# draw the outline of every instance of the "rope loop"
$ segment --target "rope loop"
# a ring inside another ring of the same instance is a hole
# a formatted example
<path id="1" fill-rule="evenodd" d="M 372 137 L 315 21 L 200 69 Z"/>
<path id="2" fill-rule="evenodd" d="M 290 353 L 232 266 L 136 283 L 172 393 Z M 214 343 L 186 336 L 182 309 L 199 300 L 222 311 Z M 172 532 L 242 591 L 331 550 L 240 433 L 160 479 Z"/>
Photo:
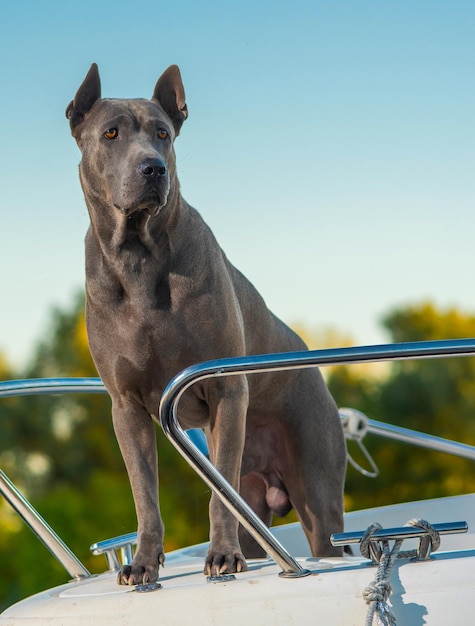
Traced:
<path id="1" fill-rule="evenodd" d="M 421 538 L 418 553 L 418 557 L 421 559 L 428 559 L 431 553 L 437 551 L 441 544 L 440 535 L 428 521 L 419 518 L 415 518 L 408 521 L 406 525 L 421 528 L 426 531 L 427 534 Z"/>
<path id="2" fill-rule="evenodd" d="M 382 525 L 377 522 L 373 522 L 367 529 L 360 543 L 360 549 L 361 553 L 365 558 L 373 560 L 373 562 L 379 563 L 381 558 L 382 552 L 379 542 L 373 542 L 372 537 L 377 531 L 382 529 Z"/>
<path id="3" fill-rule="evenodd" d="M 425 520 L 417 518 L 408 521 L 405 525 L 423 529 L 426 533 L 421 537 L 419 549 L 405 552 L 400 551 L 403 539 L 396 539 L 391 550 L 388 540 L 372 540 L 373 535 L 383 527 L 375 521 L 368 527 L 360 543 L 361 554 L 366 558 L 370 558 L 374 562 L 378 563 L 378 568 L 375 578 L 363 591 L 362 595 L 368 607 L 366 626 L 372 626 L 375 615 L 381 626 L 396 626 L 396 621 L 388 601 L 392 590 L 390 582 L 391 573 L 397 558 L 408 558 L 416 556 L 420 559 L 428 559 L 431 553 L 440 547 L 440 535 L 430 523 Z"/>

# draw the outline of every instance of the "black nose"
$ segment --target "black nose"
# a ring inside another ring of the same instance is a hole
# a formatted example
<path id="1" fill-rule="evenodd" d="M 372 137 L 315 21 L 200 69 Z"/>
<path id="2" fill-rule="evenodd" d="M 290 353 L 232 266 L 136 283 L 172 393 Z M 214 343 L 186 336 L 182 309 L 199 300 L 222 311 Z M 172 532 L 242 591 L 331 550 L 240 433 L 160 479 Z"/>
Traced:
<path id="1" fill-rule="evenodd" d="M 139 169 L 142 174 L 147 177 L 161 177 L 166 176 L 167 170 L 166 166 L 163 161 L 157 158 L 149 158 L 142 161 L 139 165 Z"/>

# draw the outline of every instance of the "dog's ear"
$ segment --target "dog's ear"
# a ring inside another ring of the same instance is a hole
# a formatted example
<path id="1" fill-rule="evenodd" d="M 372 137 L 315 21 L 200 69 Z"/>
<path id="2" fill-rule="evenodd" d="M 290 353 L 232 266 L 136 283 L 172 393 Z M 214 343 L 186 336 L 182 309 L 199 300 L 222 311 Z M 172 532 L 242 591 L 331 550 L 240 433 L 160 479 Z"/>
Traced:
<path id="1" fill-rule="evenodd" d="M 177 136 L 184 121 L 188 116 L 188 111 L 185 99 L 185 94 L 179 69 L 177 65 L 172 65 L 163 73 L 156 83 L 152 99 L 156 99 L 172 121 L 175 129 Z"/>
<path id="2" fill-rule="evenodd" d="M 73 101 L 71 101 L 66 110 L 66 116 L 70 121 L 71 130 L 73 134 L 76 128 L 83 120 L 96 101 L 101 98 L 101 85 L 97 63 L 93 63 L 90 68 L 83 82 L 79 88 L 75 96 Z"/>

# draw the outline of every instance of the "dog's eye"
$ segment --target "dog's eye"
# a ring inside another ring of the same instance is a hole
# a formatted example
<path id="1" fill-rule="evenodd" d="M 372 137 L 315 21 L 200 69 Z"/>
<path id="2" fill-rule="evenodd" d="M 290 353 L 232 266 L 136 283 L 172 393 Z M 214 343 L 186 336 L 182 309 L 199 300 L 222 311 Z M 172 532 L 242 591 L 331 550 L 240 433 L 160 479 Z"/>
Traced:
<path id="1" fill-rule="evenodd" d="M 112 129 L 109 129 L 103 133 L 104 138 L 109 139 L 107 140 L 112 140 L 117 138 L 119 133 L 118 134 L 118 129 L 114 128 L 110 128 Z"/>
<path id="2" fill-rule="evenodd" d="M 168 132 L 164 129 L 159 129 L 157 134 L 160 139 L 166 139 L 168 136 Z"/>

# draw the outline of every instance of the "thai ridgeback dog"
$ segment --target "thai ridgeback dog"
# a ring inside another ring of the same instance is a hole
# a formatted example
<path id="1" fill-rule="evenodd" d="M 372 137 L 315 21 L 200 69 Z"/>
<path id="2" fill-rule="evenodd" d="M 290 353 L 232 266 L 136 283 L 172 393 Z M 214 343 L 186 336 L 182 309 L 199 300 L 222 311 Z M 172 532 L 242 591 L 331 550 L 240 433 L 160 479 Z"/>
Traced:
<path id="1" fill-rule="evenodd" d="M 80 178 L 91 223 L 86 236 L 86 315 L 90 348 L 99 373 L 111 397 L 113 424 L 128 472 L 138 517 L 138 546 L 132 563 L 121 568 L 118 578 L 120 584 L 155 582 L 164 559 L 163 544 L 164 527 L 159 509 L 157 456 L 155 426 L 161 394 L 171 378 L 188 365 L 216 358 L 307 349 L 302 340 L 268 310 L 257 290 L 228 260 L 199 213 L 182 198 L 177 173 L 174 142 L 188 113 L 179 67 L 171 65 L 158 80 L 151 99 L 102 99 L 98 67 L 94 63 L 66 111 L 71 130 L 81 151 Z M 268 525 L 273 514 L 282 515 L 295 508 L 315 557 L 341 554 L 329 541 L 330 533 L 342 531 L 344 477 L 346 468 L 346 448 L 338 411 L 317 368 L 215 378 L 194 384 L 183 397 L 177 416 L 183 428 L 204 428 L 212 463 Z M 246 570 L 245 556 L 263 556 L 263 551 L 214 494 L 210 502 L 210 544 L 204 570 L 208 576 Z"/>

